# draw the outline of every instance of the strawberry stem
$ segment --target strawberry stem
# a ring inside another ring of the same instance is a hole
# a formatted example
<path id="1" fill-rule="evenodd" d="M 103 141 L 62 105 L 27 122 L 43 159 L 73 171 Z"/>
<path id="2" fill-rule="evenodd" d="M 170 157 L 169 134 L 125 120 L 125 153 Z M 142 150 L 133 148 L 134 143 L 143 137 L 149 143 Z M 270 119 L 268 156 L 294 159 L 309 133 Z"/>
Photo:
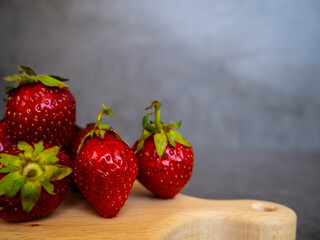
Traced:
<path id="1" fill-rule="evenodd" d="M 99 125 L 102 122 L 104 113 L 106 115 L 110 115 L 112 118 L 113 114 L 113 113 L 111 109 L 106 107 L 104 106 L 106 105 L 101 104 L 102 108 L 102 110 L 98 113 L 97 118 L 97 123 L 99 123 L 95 125 Z"/>
<path id="2" fill-rule="evenodd" d="M 139 152 L 142 148 L 145 142 L 148 137 L 153 136 L 157 152 L 160 158 L 165 150 L 169 141 L 170 146 L 176 147 L 175 141 L 187 147 L 191 147 L 190 143 L 179 133 L 172 128 L 178 129 L 181 125 L 181 121 L 178 123 L 172 122 L 166 125 L 160 119 L 160 113 L 161 103 L 155 99 L 151 104 L 151 105 L 146 108 L 146 110 L 150 109 L 154 107 L 155 109 L 155 121 L 148 122 L 150 117 L 151 113 L 149 113 L 143 117 L 142 123 L 143 131 L 139 140 L 139 142 L 136 151 L 135 149 L 135 154 Z"/>
<path id="3" fill-rule="evenodd" d="M 22 172 L 22 175 L 25 177 L 31 178 L 35 178 L 43 175 L 43 171 L 41 167 L 38 163 L 34 162 L 31 162 L 27 163 Z"/>
<path id="4" fill-rule="evenodd" d="M 36 74 L 31 68 L 24 66 L 19 65 L 18 68 L 19 73 L 20 71 L 20 75 L 18 74 L 14 74 L 10 76 L 5 77 L 4 80 L 8 82 L 12 82 L 14 84 L 11 86 L 6 87 L 6 93 L 8 93 L 12 90 L 17 88 L 21 85 L 23 84 L 39 82 L 45 85 L 45 86 L 63 88 L 68 88 L 69 86 L 62 82 L 69 80 L 55 75 L 36 75 Z"/>
<path id="5" fill-rule="evenodd" d="M 152 104 L 145 109 L 151 109 L 153 106 L 155 109 L 155 113 L 154 111 L 155 117 L 155 124 L 156 132 L 159 133 L 161 132 L 161 128 L 160 113 L 161 103 L 159 101 L 155 100 L 151 103 Z"/>
<path id="6" fill-rule="evenodd" d="M 94 128 L 83 137 L 79 146 L 77 150 L 77 153 L 79 153 L 83 145 L 88 137 L 92 137 L 95 135 L 100 138 L 103 139 L 106 133 L 110 134 L 114 136 L 125 143 L 129 146 L 121 136 L 113 129 L 109 125 L 105 124 L 101 124 L 103 119 L 103 115 L 108 115 L 112 117 L 114 115 L 111 109 L 104 106 L 106 105 L 101 104 L 102 110 L 98 113 L 97 117 L 97 121 L 94 126 Z"/>
<path id="7" fill-rule="evenodd" d="M 50 182 L 60 180 L 71 174 L 72 168 L 57 164 L 59 160 L 57 156 L 60 150 L 60 147 L 55 147 L 44 149 L 43 142 L 40 142 L 33 145 L 33 146 L 25 142 L 18 142 L 19 155 L 4 154 L 0 153 L 0 173 L 7 173 L 0 181 L 0 196 L 4 195 L 10 198 L 14 197 L 20 190 L 20 197 L 23 208 L 25 212 L 30 212 L 38 201 L 42 187 L 50 194 L 54 195 L 54 187 Z"/>

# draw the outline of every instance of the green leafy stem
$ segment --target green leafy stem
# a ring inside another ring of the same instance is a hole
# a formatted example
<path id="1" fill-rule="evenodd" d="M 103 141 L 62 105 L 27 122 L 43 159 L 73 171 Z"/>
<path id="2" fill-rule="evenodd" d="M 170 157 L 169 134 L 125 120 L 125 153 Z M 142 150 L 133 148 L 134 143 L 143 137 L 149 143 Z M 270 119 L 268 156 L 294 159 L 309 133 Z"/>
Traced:
<path id="1" fill-rule="evenodd" d="M 155 99 L 146 109 L 146 110 L 150 109 L 154 107 L 154 121 L 148 121 L 152 113 L 148 113 L 143 117 L 142 122 L 143 131 L 139 140 L 139 142 L 135 153 L 139 152 L 142 148 L 145 142 L 148 137 L 153 136 L 156 149 L 158 156 L 161 158 L 167 147 L 169 141 L 170 146 L 176 147 L 175 141 L 187 147 L 191 147 L 190 143 L 177 131 L 174 129 L 179 129 L 181 125 L 181 121 L 178 123 L 172 122 L 166 125 L 160 119 L 160 115 L 161 103 Z"/>
<path id="2" fill-rule="evenodd" d="M 60 150 L 60 148 L 56 146 L 48 149 L 44 149 L 43 142 L 41 141 L 33 146 L 21 141 L 17 146 L 20 152 L 18 156 L 4 153 L 0 154 L 0 162 L 2 167 L 0 167 L 0 173 L 7 174 L 0 181 L 0 196 L 4 195 L 10 198 L 14 197 L 20 190 L 20 195 L 22 206 L 25 212 L 30 212 L 33 208 L 39 199 L 42 187 L 50 194 L 55 195 L 54 187 L 51 181 L 57 181 L 62 179 L 71 174 L 72 170 L 71 168 L 57 164 L 59 160 L 57 156 Z"/>
<path id="3" fill-rule="evenodd" d="M 66 87 L 68 88 L 69 86 L 62 82 L 67 81 L 68 81 L 68 79 L 60 77 L 61 76 L 51 75 L 36 75 L 36 74 L 31 68 L 24 66 L 18 65 L 18 71 L 22 74 L 14 74 L 10 76 L 5 77 L 4 80 L 8 82 L 13 82 L 13 85 L 6 88 L 6 92 L 8 93 L 14 89 L 19 87 L 22 84 L 37 82 L 40 82 L 46 86 L 63 88 Z"/>
<path id="4" fill-rule="evenodd" d="M 82 138 L 81 143 L 78 148 L 77 151 L 79 153 L 82 147 L 85 142 L 89 137 L 93 137 L 95 135 L 100 138 L 103 139 L 106 133 L 110 134 L 114 136 L 129 146 L 127 142 L 121 137 L 119 133 L 114 130 L 113 128 L 106 124 L 102 124 L 103 119 L 103 115 L 108 115 L 112 117 L 113 115 L 113 113 L 111 109 L 106 107 L 104 104 L 101 104 L 102 110 L 98 113 L 97 118 L 97 120 L 92 130 L 89 132 Z"/>

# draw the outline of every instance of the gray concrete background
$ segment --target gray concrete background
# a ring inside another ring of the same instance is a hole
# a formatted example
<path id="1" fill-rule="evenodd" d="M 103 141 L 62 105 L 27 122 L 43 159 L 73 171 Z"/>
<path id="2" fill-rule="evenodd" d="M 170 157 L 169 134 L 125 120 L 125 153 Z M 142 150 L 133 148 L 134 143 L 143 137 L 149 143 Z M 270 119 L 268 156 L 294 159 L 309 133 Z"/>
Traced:
<path id="1" fill-rule="evenodd" d="M 164 121 L 183 121 L 181 132 L 193 144 L 195 152 L 195 169 L 190 182 L 183 191 L 187 194 L 215 199 L 248 198 L 261 199 L 278 202 L 293 208 L 298 214 L 298 239 L 319 239 L 320 203 L 319 187 L 320 129 L 320 2 L 316 0 L 227 1 L 217 0 L 193 1 L 137 1 L 29 0 L 0 0 L 0 77 L 16 73 L 16 65 L 21 64 L 32 67 L 38 73 L 48 73 L 70 78 L 69 84 L 77 100 L 77 123 L 82 126 L 94 121 L 102 103 L 113 109 L 115 116 L 107 121 L 132 145 L 141 133 L 141 118 L 146 113 L 145 108 L 154 98 L 163 102 L 162 115 Z M 5 101 L 0 101 L 0 112 L 3 116 Z M 4 90 L 0 91 L 0 99 L 5 98 Z M 5 83 L 1 80 L 0 89 L 4 89 Z"/>
<path id="2" fill-rule="evenodd" d="M 216 0 L 202 1 L 36 1 L 0 0 L 0 62 L 0 76 L 16 73 L 16 64 L 32 66 L 39 73 L 55 73 L 71 79 L 69 84 L 78 102 L 77 117 L 79 125 L 94 121 L 101 102 L 112 108 L 116 116 L 109 122 L 132 144 L 141 132 L 140 121 L 145 112 L 144 108 L 155 98 L 163 102 L 163 121 L 183 121 L 181 132 L 201 151 L 205 148 L 230 149 L 294 150 L 303 151 L 320 150 L 320 26 L 320 1 L 222 1 Z M 4 102 L 0 104 L 3 113 Z M 5 94 L 1 90 L 1 100 Z"/>

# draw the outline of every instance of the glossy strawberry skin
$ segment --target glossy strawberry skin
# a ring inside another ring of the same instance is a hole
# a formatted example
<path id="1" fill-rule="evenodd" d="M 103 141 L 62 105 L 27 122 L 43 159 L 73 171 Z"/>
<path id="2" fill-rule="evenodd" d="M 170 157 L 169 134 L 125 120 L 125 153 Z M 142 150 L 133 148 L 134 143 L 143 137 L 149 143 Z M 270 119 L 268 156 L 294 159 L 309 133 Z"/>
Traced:
<path id="1" fill-rule="evenodd" d="M 80 145 L 83 138 L 87 134 L 94 128 L 94 124 L 90 124 L 86 126 L 88 127 L 82 128 L 80 128 L 76 129 L 75 135 L 74 135 L 73 139 L 67 149 L 67 153 L 70 157 L 70 159 L 74 162 L 77 156 L 77 151 Z"/>
<path id="2" fill-rule="evenodd" d="M 51 195 L 42 188 L 39 199 L 34 207 L 31 211 L 27 213 L 23 210 L 20 198 L 20 191 L 12 198 L 4 196 L 0 196 L 0 217 L 7 221 L 17 222 L 34 220 L 45 216 L 49 214 L 55 210 L 60 204 L 64 199 L 69 189 L 70 185 L 71 175 L 58 181 L 53 181 L 51 182 L 54 186 L 55 195 Z M 70 167 L 72 164 L 68 155 L 63 152 L 65 151 L 60 151 L 57 156 L 59 160 L 58 164 Z M 8 154 L 17 155 L 17 151 L 10 149 L 2 152 Z M 7 175 L 0 173 L 0 180 Z"/>
<path id="3" fill-rule="evenodd" d="M 189 180 L 191 178 L 193 167 L 193 151 L 192 147 L 186 147 L 175 141 L 176 149 L 169 144 L 168 145 L 164 153 L 160 159 L 155 147 L 153 136 L 149 136 L 146 140 L 142 148 L 136 155 L 139 165 L 139 173 L 138 178 L 139 182 L 156 195 L 162 198 L 172 198 L 179 193 Z M 134 145 L 133 150 L 137 149 L 138 141 Z"/>
<path id="4" fill-rule="evenodd" d="M 7 149 L 16 147 L 16 143 L 13 139 L 11 135 L 8 133 L 9 129 L 8 128 L 8 124 L 6 120 L 5 119 L 0 121 L 0 153 Z"/>
<path id="5" fill-rule="evenodd" d="M 76 105 L 74 97 L 68 88 L 48 87 L 39 82 L 33 83 L 24 84 L 10 91 L 6 107 L 6 118 L 9 125 L 9 133 L 18 140 L 21 140 L 29 142 L 37 142 L 41 140 L 53 146 L 56 145 L 60 146 L 64 148 L 68 145 L 75 131 L 75 117 Z"/>
<path id="6" fill-rule="evenodd" d="M 92 138 L 88 139 L 82 147 L 81 150 L 74 163 L 73 178 L 78 188 L 89 201 L 103 217 L 113 217 L 118 213 L 125 203 L 129 195 L 130 191 L 138 173 L 138 165 L 136 157 L 128 145 L 111 135 L 106 133 L 103 139 L 100 138 L 94 135 Z"/>

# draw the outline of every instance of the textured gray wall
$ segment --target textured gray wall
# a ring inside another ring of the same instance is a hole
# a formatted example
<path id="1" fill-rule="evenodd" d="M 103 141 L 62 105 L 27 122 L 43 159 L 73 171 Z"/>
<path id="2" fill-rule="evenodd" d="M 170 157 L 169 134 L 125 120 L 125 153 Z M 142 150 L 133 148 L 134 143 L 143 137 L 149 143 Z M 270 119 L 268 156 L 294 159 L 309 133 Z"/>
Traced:
<path id="1" fill-rule="evenodd" d="M 29 66 L 39 73 L 54 73 L 71 79 L 69 84 L 77 100 L 77 117 L 79 125 L 94 121 L 101 102 L 112 108 L 116 116 L 108 121 L 132 144 L 139 137 L 141 130 L 140 120 L 146 112 L 144 108 L 155 98 L 163 102 L 162 120 L 183 120 L 181 131 L 193 144 L 196 152 L 216 149 L 253 149 L 293 151 L 320 150 L 320 26 L 320 1 L 285 0 L 281 1 L 235 1 L 212 0 L 200 1 L 88 1 L 72 0 L 66 1 L 0 0 L 0 77 L 15 73 L 17 63 Z M 3 115 L 5 102 L 1 101 L 1 114 Z M 6 96 L 1 90 L 1 99 Z M 1 89 L 6 85 L 1 81 Z"/>

